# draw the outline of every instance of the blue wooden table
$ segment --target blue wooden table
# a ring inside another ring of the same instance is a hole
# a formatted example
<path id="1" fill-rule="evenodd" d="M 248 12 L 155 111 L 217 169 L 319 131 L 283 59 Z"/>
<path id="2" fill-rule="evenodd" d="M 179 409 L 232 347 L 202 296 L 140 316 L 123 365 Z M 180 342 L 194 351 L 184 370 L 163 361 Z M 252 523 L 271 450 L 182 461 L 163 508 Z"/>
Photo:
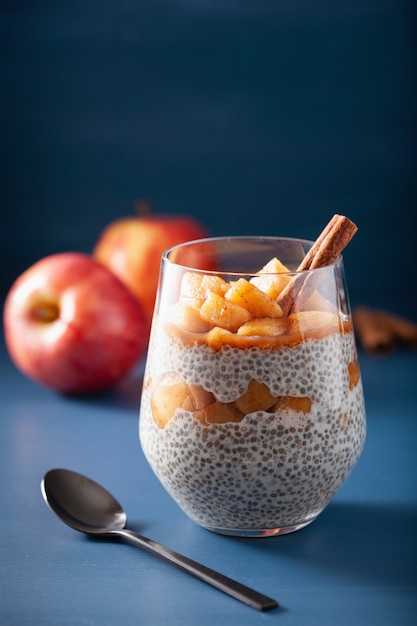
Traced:
<path id="1" fill-rule="evenodd" d="M 84 625 L 123 626 L 246 625 L 273 624 L 300 626 L 383 626 L 416 624 L 417 615 L 417 432 L 416 353 L 398 352 L 380 360 L 360 354 L 367 403 L 368 437 L 361 460 L 335 499 L 312 525 L 291 535 L 259 539 L 231 538 L 210 533 L 191 522 L 159 485 L 142 454 L 137 436 L 140 369 L 109 394 L 85 400 L 64 398 L 30 382 L 14 369 L 2 344 L 0 364 L 2 409 L 0 420 L 0 484 L 2 499 L 0 526 L 0 623 L 10 626 L 80 626 Z M 127 511 L 130 527 L 279 600 L 280 608 L 261 614 L 153 556 L 127 544 L 87 538 L 63 525 L 48 509 L 41 498 L 40 481 L 48 468 L 65 467 L 90 475 L 114 493 Z"/>
<path id="2" fill-rule="evenodd" d="M 5 295 L 15 277 L 40 258 L 56 251 L 91 251 L 101 229 L 110 221 L 132 212 L 136 198 L 147 197 L 156 213 L 189 213 L 201 219 L 214 234 L 274 234 L 315 238 L 334 211 L 345 214 L 358 223 L 359 231 L 345 255 L 351 302 L 387 307 L 416 320 L 415 260 L 416 80 L 415 2 L 390 0 L 300 2 L 271 0 L 165 0 L 73 1 L 23 0 L 0 3 L 0 198 L 4 218 L 0 232 L 0 294 Z M 382 360 L 360 354 L 367 406 L 368 438 L 360 462 L 330 505 L 312 525 L 292 535 L 249 540 L 215 535 L 193 524 L 165 493 L 144 459 L 138 440 L 140 370 L 108 395 L 82 400 L 61 397 L 28 381 L 13 368 L 0 338 L 0 626 L 248 626 L 409 626 L 417 624 L 417 353 L 399 351 Z M 87 474 L 111 490 L 127 511 L 130 527 L 280 601 L 280 608 L 261 614 L 151 555 L 127 544 L 89 539 L 64 526 L 44 505 L 39 484 L 46 470 L 60 466 Z"/>

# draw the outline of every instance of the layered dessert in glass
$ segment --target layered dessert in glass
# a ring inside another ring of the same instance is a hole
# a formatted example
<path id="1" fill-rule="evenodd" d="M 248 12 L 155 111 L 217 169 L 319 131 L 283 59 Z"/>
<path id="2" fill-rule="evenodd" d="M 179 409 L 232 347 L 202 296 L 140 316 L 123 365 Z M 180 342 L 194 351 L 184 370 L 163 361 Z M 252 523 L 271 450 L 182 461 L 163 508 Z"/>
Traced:
<path id="1" fill-rule="evenodd" d="M 366 429 L 364 399 L 340 247 L 346 245 L 346 237 L 331 250 L 333 230 L 322 234 L 324 243 L 276 237 L 244 237 L 216 238 L 179 245 L 164 254 L 143 386 L 140 415 L 140 440 L 145 456 L 164 487 L 189 517 L 207 529 L 231 535 L 264 536 L 298 530 L 315 519 L 340 488 L 359 458 L 364 442 Z"/>

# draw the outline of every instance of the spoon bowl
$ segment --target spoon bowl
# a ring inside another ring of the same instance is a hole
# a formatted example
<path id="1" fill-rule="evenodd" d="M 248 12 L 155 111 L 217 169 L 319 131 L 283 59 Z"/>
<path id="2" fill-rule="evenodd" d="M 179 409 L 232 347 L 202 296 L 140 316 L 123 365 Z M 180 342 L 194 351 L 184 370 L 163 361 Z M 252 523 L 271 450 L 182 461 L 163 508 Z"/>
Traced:
<path id="1" fill-rule="evenodd" d="M 41 490 L 45 501 L 52 511 L 65 523 L 74 529 L 84 533 L 101 535 L 122 530 L 127 522 L 127 516 L 120 504 L 104 487 L 87 477 L 72 471 L 63 469 L 55 469 L 47 472 L 41 483 Z"/>
<path id="2" fill-rule="evenodd" d="M 41 482 L 41 491 L 46 504 L 63 522 L 72 528 L 85 534 L 106 537 L 118 537 L 156 554 L 198 578 L 257 610 L 263 611 L 278 607 L 277 601 L 215 571 L 154 541 L 125 528 L 127 517 L 125 512 L 117 500 L 101 485 L 83 475 L 67 469 L 54 469 L 47 472 Z"/>

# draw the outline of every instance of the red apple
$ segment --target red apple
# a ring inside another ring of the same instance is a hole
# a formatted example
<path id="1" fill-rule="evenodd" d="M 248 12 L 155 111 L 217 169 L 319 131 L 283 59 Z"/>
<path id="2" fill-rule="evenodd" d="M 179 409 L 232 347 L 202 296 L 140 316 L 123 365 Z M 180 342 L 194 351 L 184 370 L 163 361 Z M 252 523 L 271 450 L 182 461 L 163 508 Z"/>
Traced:
<path id="1" fill-rule="evenodd" d="M 207 237 L 208 233 L 204 226 L 198 221 L 190 216 L 172 215 L 138 215 L 119 219 L 113 222 L 103 231 L 96 244 L 93 251 L 93 257 L 102 263 L 118 276 L 131 291 L 140 302 L 143 308 L 149 325 L 152 317 L 159 277 L 161 255 L 166 249 L 183 242 Z"/>
<path id="2" fill-rule="evenodd" d="M 35 263 L 15 281 L 6 297 L 3 316 L 6 345 L 13 362 L 24 374 L 35 381 L 60 392 L 70 394 L 84 394 L 104 390 L 125 376 L 146 350 L 147 329 L 143 312 L 138 302 L 121 281 L 112 272 L 86 254 L 69 252 L 49 256 Z"/>

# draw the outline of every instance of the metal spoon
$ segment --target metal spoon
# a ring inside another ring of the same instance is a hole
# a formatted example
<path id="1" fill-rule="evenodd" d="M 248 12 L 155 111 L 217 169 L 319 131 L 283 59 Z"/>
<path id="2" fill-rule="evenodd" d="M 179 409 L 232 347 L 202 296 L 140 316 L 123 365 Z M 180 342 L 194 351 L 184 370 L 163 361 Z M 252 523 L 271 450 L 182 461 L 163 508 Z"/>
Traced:
<path id="1" fill-rule="evenodd" d="M 41 489 L 44 500 L 53 512 L 66 524 L 76 530 L 91 535 L 99 535 L 105 537 L 117 536 L 149 551 L 157 554 L 191 574 L 257 610 L 263 611 L 278 607 L 277 601 L 262 594 L 158 543 L 125 528 L 127 517 L 121 506 L 109 492 L 96 482 L 78 473 L 64 469 L 54 469 L 47 472 L 41 482 Z"/>

